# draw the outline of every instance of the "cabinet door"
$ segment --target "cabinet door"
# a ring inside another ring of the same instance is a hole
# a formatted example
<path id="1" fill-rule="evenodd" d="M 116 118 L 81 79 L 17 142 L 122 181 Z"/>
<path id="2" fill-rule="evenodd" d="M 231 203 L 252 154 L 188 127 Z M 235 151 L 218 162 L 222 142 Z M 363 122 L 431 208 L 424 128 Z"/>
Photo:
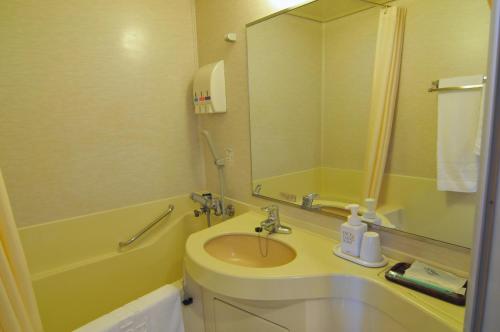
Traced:
<path id="1" fill-rule="evenodd" d="M 248 312 L 233 306 L 217 299 L 214 299 L 215 326 L 216 332 L 256 332 L 254 331 L 263 332 L 280 332 L 289 331 L 288 329 Z"/>

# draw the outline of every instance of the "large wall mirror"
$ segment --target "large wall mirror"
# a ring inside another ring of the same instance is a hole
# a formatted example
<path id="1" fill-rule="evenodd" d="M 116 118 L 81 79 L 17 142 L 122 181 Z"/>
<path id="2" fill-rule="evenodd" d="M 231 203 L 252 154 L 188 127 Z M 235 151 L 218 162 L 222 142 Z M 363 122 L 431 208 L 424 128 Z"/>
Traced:
<path id="1" fill-rule="evenodd" d="M 367 222 L 465 247 L 471 246 L 476 197 L 482 110 L 481 106 L 487 61 L 489 18 L 490 12 L 487 1 L 421 0 L 374 1 L 351 0 L 318 0 L 248 24 L 247 28 L 253 191 L 255 195 L 274 199 L 318 212 L 348 215 L 344 208 L 349 203 L 361 204 Z"/>

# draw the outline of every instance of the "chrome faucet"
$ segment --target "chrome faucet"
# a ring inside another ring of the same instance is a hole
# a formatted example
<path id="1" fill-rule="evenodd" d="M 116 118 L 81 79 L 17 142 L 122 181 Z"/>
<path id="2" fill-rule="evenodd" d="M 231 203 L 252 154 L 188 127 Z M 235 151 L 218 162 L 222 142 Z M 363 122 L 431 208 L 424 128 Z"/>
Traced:
<path id="1" fill-rule="evenodd" d="M 214 216 L 222 216 L 233 217 L 235 214 L 235 208 L 231 203 L 224 207 L 223 200 L 216 197 L 213 197 L 212 193 L 208 193 L 198 194 L 193 192 L 190 196 L 192 200 L 200 204 L 200 210 L 194 210 L 195 217 L 198 217 L 202 214 L 206 214 L 208 219 L 208 225 L 211 226 L 210 219 L 210 214 L 213 210 Z"/>
<path id="2" fill-rule="evenodd" d="M 212 194 L 210 193 L 205 193 L 201 195 L 200 195 L 196 193 L 191 193 L 191 199 L 201 205 L 200 209 L 201 213 L 205 213 L 209 212 L 213 209 L 215 217 L 216 216 L 221 216 L 222 214 L 222 205 L 220 200 L 216 198 L 213 198 Z"/>
<path id="3" fill-rule="evenodd" d="M 280 224 L 279 207 L 275 205 L 272 205 L 267 207 L 263 207 L 262 210 L 268 213 L 268 218 L 260 223 L 262 229 L 266 230 L 269 233 L 274 233 L 289 234 L 293 231 L 290 227 L 284 226 Z"/>
<path id="4" fill-rule="evenodd" d="M 261 193 L 260 192 L 262 188 L 262 184 L 257 184 L 254 189 L 253 193 L 257 195 Z"/>
<path id="5" fill-rule="evenodd" d="M 316 210 L 321 209 L 322 206 L 318 204 L 316 205 L 313 204 L 315 199 L 319 197 L 319 194 L 314 193 L 310 193 L 305 195 L 302 197 L 302 203 L 301 207 L 304 209 L 311 210 Z"/>

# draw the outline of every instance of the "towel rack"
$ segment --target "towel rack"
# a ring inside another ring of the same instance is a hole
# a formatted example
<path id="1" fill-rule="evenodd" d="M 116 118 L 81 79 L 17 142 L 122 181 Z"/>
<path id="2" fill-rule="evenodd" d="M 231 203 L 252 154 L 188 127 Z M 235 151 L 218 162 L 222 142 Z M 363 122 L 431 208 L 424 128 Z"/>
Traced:
<path id="1" fill-rule="evenodd" d="M 149 224 L 127 240 L 122 242 L 119 242 L 119 247 L 122 248 L 127 246 L 133 243 L 138 239 L 145 233 L 171 213 L 174 209 L 174 205 L 170 204 L 167 211 L 166 211 Z"/>
<path id="2" fill-rule="evenodd" d="M 439 80 L 433 81 L 432 83 L 432 87 L 428 89 L 428 92 L 443 91 L 465 90 L 470 89 L 476 89 L 484 87 L 485 82 L 487 81 L 487 77 L 485 75 L 483 78 L 483 83 L 481 84 L 464 85 L 460 86 L 440 87 L 439 86 Z"/>

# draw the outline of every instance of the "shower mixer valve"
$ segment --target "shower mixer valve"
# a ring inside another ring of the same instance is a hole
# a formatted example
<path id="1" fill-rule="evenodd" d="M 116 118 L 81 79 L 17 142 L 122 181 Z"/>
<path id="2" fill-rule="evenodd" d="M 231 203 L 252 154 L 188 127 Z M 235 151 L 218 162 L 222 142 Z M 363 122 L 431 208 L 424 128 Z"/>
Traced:
<path id="1" fill-rule="evenodd" d="M 200 195 L 196 193 L 191 193 L 191 199 L 196 202 L 200 204 L 201 206 L 199 210 L 193 210 L 196 217 L 200 216 L 201 214 L 205 214 L 209 213 L 213 211 L 215 216 L 222 216 L 222 206 L 221 202 L 218 198 L 214 198 L 211 193 L 204 193 Z"/>

